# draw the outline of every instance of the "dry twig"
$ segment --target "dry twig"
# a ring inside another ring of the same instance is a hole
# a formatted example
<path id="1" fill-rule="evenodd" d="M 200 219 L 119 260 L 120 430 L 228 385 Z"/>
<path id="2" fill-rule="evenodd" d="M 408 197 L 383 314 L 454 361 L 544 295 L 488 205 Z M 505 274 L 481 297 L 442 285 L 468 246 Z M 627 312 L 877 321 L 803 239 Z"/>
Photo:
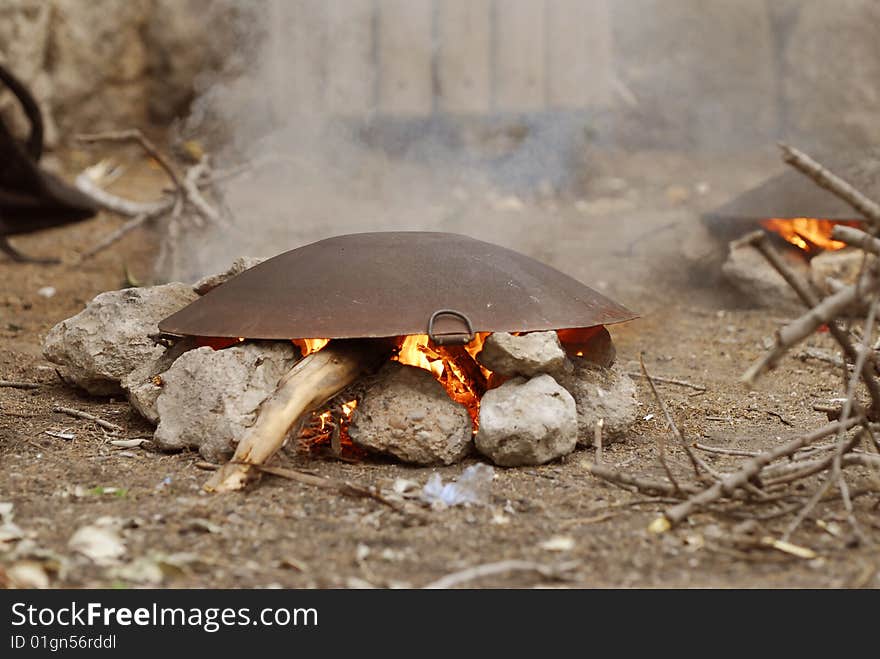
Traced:
<path id="1" fill-rule="evenodd" d="M 784 143 L 780 143 L 779 146 L 783 153 L 783 160 L 790 165 L 813 180 L 818 185 L 828 190 L 850 205 L 854 209 L 876 226 L 880 226 L 880 205 L 867 197 L 851 185 L 804 153 Z"/>
<path id="2" fill-rule="evenodd" d="M 30 382 L 22 381 L 4 380 L 0 380 L 0 388 L 29 389 L 36 389 L 40 387 L 39 383 Z"/>
<path id="3" fill-rule="evenodd" d="M 846 430 L 862 422 L 861 416 L 828 424 L 810 433 L 799 436 L 774 449 L 760 454 L 746 461 L 739 470 L 726 476 L 710 487 L 689 498 L 685 501 L 666 510 L 662 516 L 654 520 L 649 528 L 654 532 L 663 532 L 680 522 L 697 510 L 722 498 L 732 496 L 735 491 L 757 476 L 765 466 L 780 458 L 791 455 L 800 448 L 838 431 L 842 428 Z"/>
<path id="4" fill-rule="evenodd" d="M 90 421 L 101 427 L 114 432 L 123 432 L 123 428 L 118 425 L 100 418 L 91 414 L 71 408 L 60 406 L 54 406 L 53 411 L 57 413 L 62 413 L 77 418 Z"/>
<path id="5" fill-rule="evenodd" d="M 678 379 L 658 376 L 650 376 L 655 383 L 661 383 L 675 385 L 693 389 L 700 392 L 704 392 L 708 390 L 705 386 Z M 640 372 L 631 372 L 627 371 L 626 375 L 637 378 L 645 378 L 644 374 Z"/>
<path id="6" fill-rule="evenodd" d="M 333 490 L 347 496 L 362 498 L 369 498 L 390 507 L 396 511 L 421 518 L 425 517 L 422 512 L 407 504 L 389 498 L 380 493 L 376 488 L 363 486 L 346 481 L 311 474 L 301 471 L 264 465 L 256 466 L 261 472 L 277 476 L 303 484 L 324 489 Z"/>
<path id="7" fill-rule="evenodd" d="M 514 572 L 533 572 L 545 578 L 558 580 L 566 578 L 565 574 L 578 566 L 578 562 L 563 563 L 553 566 L 543 565 L 532 561 L 514 560 L 505 560 L 471 567 L 447 575 L 424 586 L 423 589 L 446 589 L 461 585 L 481 578 Z"/>

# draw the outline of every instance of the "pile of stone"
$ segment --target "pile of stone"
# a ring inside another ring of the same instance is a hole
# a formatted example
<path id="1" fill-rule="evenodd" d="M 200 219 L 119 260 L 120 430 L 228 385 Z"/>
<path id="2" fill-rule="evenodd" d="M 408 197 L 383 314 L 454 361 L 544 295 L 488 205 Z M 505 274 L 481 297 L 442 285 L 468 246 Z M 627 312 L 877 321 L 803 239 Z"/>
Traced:
<path id="1" fill-rule="evenodd" d="M 753 306 L 800 313 L 803 309 L 803 305 L 793 290 L 754 246 L 733 241 L 730 246 L 728 256 L 722 267 L 723 276 Z M 840 288 L 854 283 L 863 266 L 864 252 L 851 248 L 822 252 L 810 259 L 795 249 L 784 248 L 779 251 L 785 262 L 793 272 L 809 283 L 823 296 L 834 292 Z"/>
<path id="2" fill-rule="evenodd" d="M 390 361 L 375 374 L 356 384 L 358 403 L 348 429 L 353 442 L 364 449 L 418 465 L 453 464 L 476 450 L 500 466 L 544 464 L 592 443 L 596 427 L 601 419 L 603 443 L 620 440 L 639 415 L 634 383 L 614 366 L 614 348 L 605 329 L 594 338 L 587 357 L 568 356 L 554 331 L 515 335 L 498 333 L 489 336 L 476 359 L 504 383 L 486 392 L 482 399 L 476 435 L 467 409 L 450 398 L 441 384 L 426 370 Z M 255 421 L 260 407 L 301 355 L 293 343 L 281 341 L 248 341 L 218 351 L 183 340 L 169 347 L 158 338 L 158 322 L 257 262 L 239 259 L 226 273 L 206 278 L 193 285 L 177 283 L 103 293 L 90 302 L 83 311 L 53 327 L 44 343 L 44 356 L 61 367 L 66 380 L 95 395 L 125 394 L 135 410 L 156 426 L 154 442 L 162 450 L 196 449 L 207 460 L 220 461 L 229 457 Z"/>

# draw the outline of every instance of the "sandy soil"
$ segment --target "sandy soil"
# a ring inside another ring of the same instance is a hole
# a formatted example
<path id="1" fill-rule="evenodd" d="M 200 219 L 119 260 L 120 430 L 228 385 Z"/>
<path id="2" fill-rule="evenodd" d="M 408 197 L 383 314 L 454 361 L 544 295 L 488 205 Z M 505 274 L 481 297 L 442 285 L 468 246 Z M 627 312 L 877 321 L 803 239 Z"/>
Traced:
<path id="1" fill-rule="evenodd" d="M 484 578 L 468 585 L 500 587 L 815 587 L 880 586 L 876 550 L 849 546 L 819 526 L 847 529 L 839 503 L 822 504 L 792 540 L 818 553 L 811 561 L 773 550 L 746 549 L 731 542 L 733 529 L 742 520 L 719 512 L 698 514 L 687 524 L 659 537 L 646 530 L 663 505 L 594 479 L 582 467 L 594 454 L 581 449 L 560 462 L 536 468 L 496 469 L 491 506 L 430 512 L 421 522 L 376 503 L 269 477 L 249 492 L 211 497 L 200 490 L 208 474 L 195 466 L 198 455 L 115 449 L 94 424 L 53 413 L 55 404 L 78 408 L 125 426 L 127 436 L 146 436 L 151 430 L 122 400 L 92 398 L 64 384 L 41 355 L 40 342 L 53 324 L 75 313 L 95 294 L 124 285 L 126 270 L 147 280 L 156 245 L 147 232 L 133 235 L 85 265 L 75 265 L 76 256 L 120 221 L 104 216 L 82 224 L 15 240 L 18 248 L 35 255 L 60 255 L 65 263 L 50 267 L 0 263 L 0 378 L 40 382 L 39 390 L 0 389 L 0 501 L 14 503 L 14 518 L 59 587 L 135 587 L 152 572 L 96 566 L 74 554 L 67 543 L 76 529 L 107 515 L 125 520 L 126 564 L 162 566 L 167 587 L 339 587 L 368 585 L 417 587 L 462 568 L 505 559 L 525 559 L 549 566 L 574 562 L 564 581 L 525 571 Z M 705 392 L 661 384 L 662 394 L 688 439 L 725 447 L 764 448 L 825 420 L 811 405 L 838 395 L 840 376 L 822 362 L 791 359 L 750 393 L 737 380 L 785 312 L 749 310 L 711 277 L 695 274 L 681 254 L 681 245 L 695 230 L 698 213 L 779 168 L 771 154 L 696 160 L 660 153 L 600 155 L 602 174 L 623 179 L 608 190 L 598 186 L 582 198 L 528 199 L 520 210 L 480 203 L 465 213 L 477 237 L 493 237 L 561 268 L 642 313 L 641 319 L 612 329 L 620 360 L 635 372 L 640 350 L 653 374 L 705 385 Z M 436 470 L 446 479 L 457 476 L 470 462 L 441 469 L 411 468 L 376 459 L 352 463 L 282 455 L 275 463 L 382 487 L 401 477 L 423 484 Z M 666 430 L 648 390 L 639 384 L 644 417 L 625 442 L 606 447 L 605 460 L 629 471 L 659 474 L 655 442 Z M 145 168 L 120 183 L 126 191 L 145 194 L 159 185 L 156 174 Z M 879 540 L 875 494 L 855 500 L 868 534 Z M 778 536 L 787 521 L 762 521 L 756 534 Z M 703 457 L 718 470 L 730 469 L 737 459 L 708 453 Z M 686 458 L 678 448 L 668 449 L 676 473 L 687 474 Z M 74 432 L 72 441 L 49 437 L 45 430 Z M 559 536 L 572 539 L 553 550 L 544 543 Z M 0 569 L 16 560 L 0 546 Z M 809 344 L 830 348 L 827 336 L 816 335 Z M 855 490 L 867 483 L 862 473 L 851 482 Z M 48 285 L 56 290 L 51 298 L 39 294 Z M 96 493 L 107 487 L 122 488 L 114 494 Z"/>

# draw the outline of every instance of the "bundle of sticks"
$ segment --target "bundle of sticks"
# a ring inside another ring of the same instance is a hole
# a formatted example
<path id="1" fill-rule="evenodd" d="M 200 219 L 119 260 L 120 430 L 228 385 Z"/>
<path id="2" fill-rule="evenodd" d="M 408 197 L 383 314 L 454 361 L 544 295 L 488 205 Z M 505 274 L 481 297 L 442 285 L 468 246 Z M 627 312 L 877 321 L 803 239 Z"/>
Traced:
<path id="1" fill-rule="evenodd" d="M 661 479 L 633 475 L 599 462 L 587 465 L 592 475 L 627 488 L 668 501 L 668 505 L 649 527 L 654 533 L 663 533 L 698 512 L 771 506 L 771 513 L 754 514 L 750 519 L 791 518 L 778 542 L 785 543 L 821 502 L 840 499 L 850 530 L 847 539 L 851 544 L 869 542 L 856 516 L 853 499 L 860 494 L 880 495 L 880 442 L 877 435 L 880 418 L 880 387 L 877 376 L 880 366 L 874 343 L 880 284 L 880 206 L 805 153 L 781 143 L 783 160 L 824 188 L 843 199 L 865 219 L 863 229 L 840 225 L 834 228 L 833 238 L 863 252 L 862 266 L 855 283 L 840 288 L 824 298 L 786 265 L 765 231 L 755 231 L 739 241 L 754 246 L 793 289 L 807 310 L 803 315 L 777 329 L 773 345 L 745 371 L 742 379 L 748 386 L 776 367 L 790 350 L 825 326 L 841 350 L 844 391 L 840 407 L 829 412 L 830 423 L 809 432 L 799 434 L 768 450 L 756 452 L 688 444 L 643 367 L 643 372 L 667 421 L 673 438 L 688 456 L 693 470 L 693 480 L 674 476 L 665 459 L 664 440 L 658 442 L 658 455 L 667 478 Z M 747 458 L 732 471 L 720 473 L 699 456 L 700 449 Z M 851 489 L 847 468 L 867 467 L 869 487 L 856 490 Z M 865 310 L 860 339 L 854 339 L 851 330 L 854 314 Z M 802 493 L 805 484 L 818 475 L 819 483 L 806 495 Z"/>

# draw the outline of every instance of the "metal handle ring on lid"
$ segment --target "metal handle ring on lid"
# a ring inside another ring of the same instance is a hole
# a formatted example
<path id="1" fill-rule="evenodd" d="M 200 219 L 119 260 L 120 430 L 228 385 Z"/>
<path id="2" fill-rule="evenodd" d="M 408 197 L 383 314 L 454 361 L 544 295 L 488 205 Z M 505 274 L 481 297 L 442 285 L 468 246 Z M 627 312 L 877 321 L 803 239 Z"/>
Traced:
<path id="1" fill-rule="evenodd" d="M 438 345 L 465 345 L 471 342 L 475 337 L 475 335 L 471 321 L 464 313 L 451 309 L 442 309 L 434 312 L 428 321 L 427 332 L 430 341 Z M 437 318 L 444 315 L 456 317 L 464 323 L 466 327 L 467 333 L 446 334 L 434 335 L 434 325 Z"/>

